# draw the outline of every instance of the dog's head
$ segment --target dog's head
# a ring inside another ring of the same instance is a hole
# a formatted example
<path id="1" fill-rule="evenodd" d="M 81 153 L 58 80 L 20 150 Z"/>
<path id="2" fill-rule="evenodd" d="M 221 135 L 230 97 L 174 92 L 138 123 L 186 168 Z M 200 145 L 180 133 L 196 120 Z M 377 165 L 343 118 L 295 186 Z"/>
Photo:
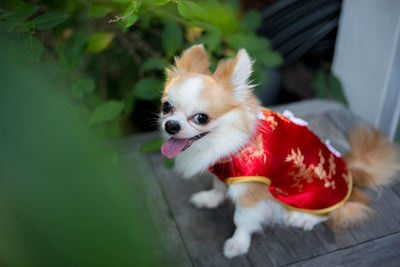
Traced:
<path id="1" fill-rule="evenodd" d="M 180 58 L 175 58 L 175 65 L 167 70 L 167 78 L 163 94 L 160 118 L 161 129 L 169 139 L 162 146 L 162 154 L 170 158 L 178 155 L 177 159 L 191 165 L 189 161 L 195 157 L 198 165 L 191 168 L 204 169 L 217 160 L 233 152 L 246 143 L 251 135 L 255 125 L 258 104 L 253 95 L 249 81 L 252 70 L 252 61 L 245 50 L 240 50 L 234 58 L 219 63 L 217 69 L 212 75 L 209 71 L 209 61 L 202 45 L 196 45 L 184 51 Z"/>

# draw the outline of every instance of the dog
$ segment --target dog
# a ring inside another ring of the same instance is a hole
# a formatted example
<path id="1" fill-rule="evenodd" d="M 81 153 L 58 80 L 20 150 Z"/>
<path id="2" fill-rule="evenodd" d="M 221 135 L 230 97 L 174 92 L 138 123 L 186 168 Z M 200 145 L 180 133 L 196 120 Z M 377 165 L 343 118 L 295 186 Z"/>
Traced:
<path id="1" fill-rule="evenodd" d="M 223 254 L 229 258 L 246 253 L 250 246 L 252 234 L 261 230 L 263 225 L 280 224 L 311 230 L 315 225 L 329 220 L 336 227 L 348 227 L 367 220 L 374 211 L 367 205 L 369 197 L 357 187 L 378 187 L 391 183 L 400 169 L 398 150 L 378 131 L 369 127 L 357 127 L 349 135 L 351 151 L 343 157 L 329 145 L 325 145 L 307 127 L 305 122 L 293 116 L 285 116 L 262 107 L 252 91 L 253 86 L 249 80 L 252 70 L 252 60 L 244 49 L 239 50 L 235 57 L 220 62 L 214 73 L 210 73 L 209 68 L 210 64 L 203 45 L 195 45 L 184 51 L 181 56 L 175 58 L 175 65 L 166 69 L 166 81 L 161 101 L 160 127 L 167 140 L 161 147 L 162 154 L 170 158 L 175 157 L 175 168 L 186 179 L 208 170 L 213 174 L 213 186 L 211 190 L 195 193 L 190 200 L 193 205 L 199 208 L 215 208 L 228 197 L 235 204 L 234 221 L 236 228 L 233 236 L 224 243 Z"/>

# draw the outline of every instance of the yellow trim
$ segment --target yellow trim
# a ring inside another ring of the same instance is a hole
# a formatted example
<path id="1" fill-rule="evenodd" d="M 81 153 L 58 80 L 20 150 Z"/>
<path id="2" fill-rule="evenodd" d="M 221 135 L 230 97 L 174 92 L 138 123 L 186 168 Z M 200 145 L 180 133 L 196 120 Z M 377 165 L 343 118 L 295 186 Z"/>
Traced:
<path id="1" fill-rule="evenodd" d="M 351 172 L 349 170 L 349 179 L 348 190 L 347 194 L 344 199 L 332 206 L 322 209 L 317 210 L 313 210 L 298 208 L 289 205 L 283 202 L 278 199 L 274 198 L 276 200 L 280 203 L 286 208 L 298 211 L 311 213 L 316 214 L 322 214 L 327 213 L 341 206 L 347 201 L 351 194 L 353 186 L 353 181 Z M 231 184 L 235 183 L 252 182 L 260 182 L 266 184 L 268 188 L 272 182 L 267 177 L 261 176 L 243 176 L 241 177 L 231 177 L 224 180 L 224 183 L 228 186 Z"/>
<path id="2" fill-rule="evenodd" d="M 269 187 L 271 183 L 270 179 L 266 177 L 262 176 L 242 176 L 238 177 L 234 177 L 226 178 L 224 181 L 224 182 L 227 187 L 231 184 L 237 183 L 252 182 L 258 182 L 263 183 Z"/>

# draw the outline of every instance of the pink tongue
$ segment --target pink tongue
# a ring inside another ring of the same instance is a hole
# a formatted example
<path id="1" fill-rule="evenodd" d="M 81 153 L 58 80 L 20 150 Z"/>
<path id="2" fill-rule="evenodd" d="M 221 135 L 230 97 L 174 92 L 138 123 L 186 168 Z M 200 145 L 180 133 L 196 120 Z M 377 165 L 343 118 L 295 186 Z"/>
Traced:
<path id="1" fill-rule="evenodd" d="M 189 140 L 190 139 L 179 139 L 171 138 L 162 144 L 161 149 L 162 154 L 168 158 L 172 158 L 173 157 L 183 150 L 186 145 L 188 144 Z"/>

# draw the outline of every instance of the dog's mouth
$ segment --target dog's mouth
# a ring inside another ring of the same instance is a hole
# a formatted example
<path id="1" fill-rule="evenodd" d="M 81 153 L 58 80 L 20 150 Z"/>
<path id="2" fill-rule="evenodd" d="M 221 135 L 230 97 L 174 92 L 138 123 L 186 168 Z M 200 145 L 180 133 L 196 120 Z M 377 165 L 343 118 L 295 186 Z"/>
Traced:
<path id="1" fill-rule="evenodd" d="M 161 151 L 164 156 L 168 158 L 171 158 L 175 156 L 179 153 L 185 150 L 191 146 L 194 142 L 200 139 L 209 133 L 210 132 L 204 132 L 200 134 L 190 138 L 182 139 L 174 138 L 172 137 L 165 141 L 161 147 Z"/>

